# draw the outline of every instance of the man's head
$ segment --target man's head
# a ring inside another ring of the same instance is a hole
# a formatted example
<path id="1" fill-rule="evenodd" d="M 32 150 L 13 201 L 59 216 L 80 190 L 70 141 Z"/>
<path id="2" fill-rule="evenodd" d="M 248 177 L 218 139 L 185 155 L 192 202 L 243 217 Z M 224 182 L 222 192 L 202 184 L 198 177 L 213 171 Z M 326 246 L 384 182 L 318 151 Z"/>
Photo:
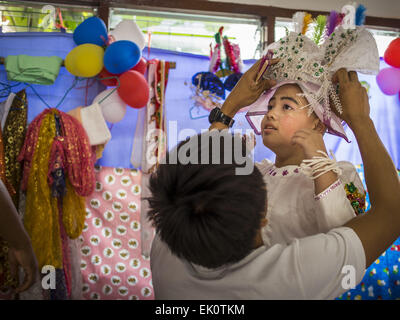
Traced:
<path id="1" fill-rule="evenodd" d="M 261 174 L 256 167 L 249 175 L 237 175 L 235 169 L 243 165 L 236 162 L 235 152 L 247 153 L 246 146 L 241 137 L 224 134 L 218 136 L 219 146 L 216 150 L 212 146 L 215 141 L 208 135 L 209 146 L 204 146 L 204 140 L 198 136 L 194 139 L 186 140 L 168 154 L 165 163 L 160 165 L 155 173 L 151 176 L 149 185 L 152 195 L 149 199 L 150 208 L 149 217 L 161 238 L 175 255 L 188 261 L 209 268 L 216 268 L 223 265 L 239 261 L 249 254 L 254 247 L 264 220 L 266 207 L 266 191 L 264 182 Z M 200 164 L 187 163 L 178 157 L 177 161 L 171 162 L 171 154 L 177 154 L 186 148 L 188 157 L 191 152 L 192 159 L 196 158 Z M 215 160 L 216 156 L 221 160 L 221 164 L 212 164 L 211 159 Z M 205 164 L 201 159 L 209 159 L 211 164 Z M 227 157 L 234 161 L 226 161 Z M 190 143 L 192 148 L 187 148 Z"/>

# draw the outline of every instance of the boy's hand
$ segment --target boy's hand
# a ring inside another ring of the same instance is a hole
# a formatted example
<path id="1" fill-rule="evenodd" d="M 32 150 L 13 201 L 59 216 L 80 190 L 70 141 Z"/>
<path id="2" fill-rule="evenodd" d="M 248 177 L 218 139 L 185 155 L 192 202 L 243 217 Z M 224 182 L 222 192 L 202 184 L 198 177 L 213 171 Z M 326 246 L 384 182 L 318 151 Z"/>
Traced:
<path id="1" fill-rule="evenodd" d="M 362 86 L 358 79 L 357 73 L 354 71 L 347 72 L 347 69 L 342 68 L 335 73 L 332 79 L 333 83 L 339 83 L 339 96 L 343 111 L 340 115 L 334 107 L 331 108 L 337 116 L 344 120 L 352 129 L 354 125 L 362 123 L 369 119 L 370 108 L 366 89 Z"/>
<path id="2" fill-rule="evenodd" d="M 222 112 L 227 115 L 233 117 L 240 109 L 249 105 L 256 101 L 264 91 L 268 90 L 276 84 L 276 80 L 270 80 L 261 78 L 257 83 L 256 78 L 259 70 L 262 59 L 260 59 L 248 70 L 244 73 L 225 101 L 221 109 Z M 270 61 L 270 65 L 277 63 L 280 59 L 273 59 Z"/>
<path id="3" fill-rule="evenodd" d="M 316 130 L 308 129 L 303 129 L 298 131 L 293 135 L 292 139 L 292 143 L 299 145 L 303 149 L 304 153 L 306 159 L 310 159 L 314 156 L 321 156 L 321 154 L 316 151 L 320 150 L 326 153 L 326 149 L 323 138 L 322 134 Z"/>

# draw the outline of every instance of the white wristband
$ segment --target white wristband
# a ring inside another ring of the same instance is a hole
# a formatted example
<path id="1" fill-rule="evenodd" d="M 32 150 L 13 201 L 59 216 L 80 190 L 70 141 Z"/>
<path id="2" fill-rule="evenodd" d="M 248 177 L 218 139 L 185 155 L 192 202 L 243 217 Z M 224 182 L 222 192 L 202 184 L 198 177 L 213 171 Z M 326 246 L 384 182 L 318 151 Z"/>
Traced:
<path id="1" fill-rule="evenodd" d="M 324 151 L 318 150 L 317 152 L 323 154 L 323 157 L 315 156 L 311 159 L 304 159 L 300 165 L 301 170 L 304 174 L 312 179 L 315 179 L 328 172 L 332 171 L 338 174 L 338 175 L 342 174 L 342 170 L 339 168 L 335 159 L 330 159 Z"/>

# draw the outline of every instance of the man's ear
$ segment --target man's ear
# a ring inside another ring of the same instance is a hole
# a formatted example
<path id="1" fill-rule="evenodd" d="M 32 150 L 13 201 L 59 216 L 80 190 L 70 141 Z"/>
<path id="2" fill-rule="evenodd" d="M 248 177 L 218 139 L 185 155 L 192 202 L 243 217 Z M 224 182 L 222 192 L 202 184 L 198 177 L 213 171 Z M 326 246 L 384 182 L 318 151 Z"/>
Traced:
<path id="1" fill-rule="evenodd" d="M 261 221 L 261 228 L 265 227 L 267 225 L 268 221 L 268 219 L 266 218 L 262 218 Z"/>

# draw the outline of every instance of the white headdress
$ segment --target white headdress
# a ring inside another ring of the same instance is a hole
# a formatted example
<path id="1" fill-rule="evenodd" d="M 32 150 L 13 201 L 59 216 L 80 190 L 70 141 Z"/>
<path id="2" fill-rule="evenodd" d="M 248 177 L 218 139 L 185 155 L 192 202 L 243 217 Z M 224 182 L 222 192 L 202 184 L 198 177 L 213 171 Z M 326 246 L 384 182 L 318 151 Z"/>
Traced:
<path id="1" fill-rule="evenodd" d="M 260 97 L 250 108 L 245 116 L 257 134 L 261 134 L 260 127 L 262 117 L 266 114 L 268 101 L 273 95 L 278 87 L 290 83 L 295 83 L 299 85 L 308 101 L 310 109 L 309 115 L 314 112 L 327 127 L 328 132 L 347 139 L 340 119 L 332 112 L 329 97 L 331 97 L 335 107 L 340 114 L 342 108 L 336 92 L 336 87 L 332 83 L 332 76 L 339 68 L 345 68 L 349 71 L 356 71 L 368 74 L 377 74 L 379 70 L 379 56 L 376 43 L 371 33 L 362 26 L 357 26 L 352 29 L 345 29 L 339 25 L 325 40 L 320 46 L 301 32 L 291 32 L 284 38 L 268 46 L 266 50 L 272 50 L 274 58 L 279 58 L 280 62 L 267 69 L 264 78 L 277 80 L 278 84 Z M 294 23 L 299 25 L 299 14 L 294 14 Z M 296 26 L 298 30 L 302 27 Z"/>

